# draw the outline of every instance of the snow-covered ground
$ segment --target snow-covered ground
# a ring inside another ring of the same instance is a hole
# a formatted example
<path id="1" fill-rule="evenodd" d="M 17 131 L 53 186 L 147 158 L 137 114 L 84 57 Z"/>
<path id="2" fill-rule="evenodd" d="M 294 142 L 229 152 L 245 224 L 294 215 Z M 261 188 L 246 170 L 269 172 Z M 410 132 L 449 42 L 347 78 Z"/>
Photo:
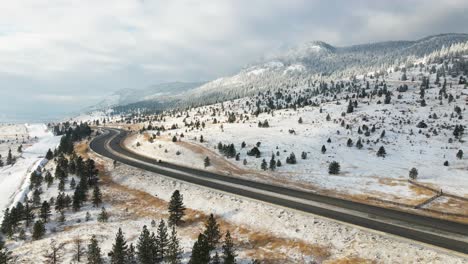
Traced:
<path id="1" fill-rule="evenodd" d="M 454 125 L 466 125 L 465 119 L 459 119 L 454 110 L 455 106 L 461 107 L 461 116 L 466 115 L 466 103 L 468 92 L 465 85 L 458 85 L 458 78 L 447 77 L 447 93 L 453 96 L 453 102 L 448 102 L 446 98 L 439 99 L 439 87 L 435 85 L 435 74 L 422 73 L 418 67 L 407 70 L 409 81 L 400 81 L 401 72 L 391 72 L 385 78 L 385 83 L 393 95 L 390 104 L 383 104 L 385 96 L 369 98 L 356 98 L 358 105 L 354 112 L 345 114 L 348 106 L 346 96 L 355 94 L 344 92 L 331 101 L 320 95 L 315 99 L 322 102 L 317 106 L 307 106 L 296 110 L 289 108 L 262 113 L 257 116 L 251 114 L 253 107 L 262 97 L 245 98 L 191 109 L 177 113 L 166 113 L 160 118 L 150 121 L 153 127 L 165 126 L 165 130 L 151 142 L 147 139 L 158 132 L 154 129 L 135 136 L 127 141 L 127 146 L 134 151 L 160 159 L 202 169 L 215 170 L 259 180 L 266 180 L 337 193 L 358 196 L 371 196 L 413 204 L 430 197 L 434 193 L 422 192 L 407 182 L 408 172 L 413 167 L 419 169 L 418 181 L 454 194 L 468 197 L 468 160 L 466 156 L 462 159 L 455 157 L 458 150 L 468 151 L 468 144 L 465 139 L 458 140 L 453 137 Z M 216 148 L 219 142 L 226 144 L 234 144 L 239 160 L 224 158 Z M 421 106 L 420 89 L 422 75 L 430 76 L 431 87 L 425 91 L 426 106 Z M 263 158 L 268 164 L 273 154 L 283 163 L 273 171 L 260 169 Z M 339 175 L 329 175 L 328 166 L 331 161 L 338 161 L 342 167 Z M 262 143 L 259 148 L 262 153 L 260 158 L 248 156 L 247 151 L 253 148 L 258 142 Z M 365 125 L 376 130 L 369 135 L 359 134 L 358 128 Z M 364 87 L 368 80 L 372 86 L 382 83 L 373 79 L 360 80 L 354 85 Z M 203 160 L 207 156 L 216 160 L 212 167 L 205 168 Z M 295 153 L 297 164 L 287 164 L 286 159 L 291 153 Z M 381 145 L 385 147 L 387 155 L 379 158 L 376 154 Z M 236 113 L 236 121 L 232 123 L 227 122 L 228 113 Z M 399 93 L 396 89 L 403 84 L 408 84 L 408 91 Z M 258 123 L 268 119 L 269 128 L 258 127 Z M 205 125 L 198 127 L 183 125 L 198 121 Z M 417 124 L 423 120 L 429 128 L 418 128 Z M 360 137 L 364 147 L 358 150 L 356 143 Z M 301 93 L 298 88 L 289 94 L 295 95 Z M 308 154 L 306 159 L 301 158 L 302 151 Z M 348 139 L 352 139 L 352 147 L 347 146 Z M 321 147 L 326 146 L 327 152 L 322 154 Z M 149 122 L 143 122 L 139 127 L 148 126 Z M 178 138 L 178 142 L 171 142 L 174 135 Z M 246 148 L 241 148 L 242 142 L 246 142 Z M 200 142 L 200 136 L 204 137 L 204 142 Z M 178 128 L 170 129 L 175 123 Z M 447 160 L 450 166 L 443 166 Z M 325 120 L 328 114 L 331 121 Z"/>
<path id="2" fill-rule="evenodd" d="M 15 153 L 15 157 L 17 154 L 16 163 L 11 166 L 5 166 L 0 169 L 0 207 L 2 211 L 1 216 L 3 215 L 3 209 L 8 206 L 13 205 L 22 200 L 23 196 L 28 189 L 29 174 L 43 163 L 44 157 L 48 149 L 54 149 L 58 144 L 60 140 L 60 137 L 54 136 L 47 128 L 44 124 L 27 124 L 25 125 L 17 125 L 4 127 L 0 127 L 0 134 L 2 139 L 8 134 L 10 135 L 14 132 L 22 135 L 26 140 L 29 135 L 29 138 L 35 140 L 26 141 L 22 153 Z M 12 148 L 16 150 L 17 146 Z"/>

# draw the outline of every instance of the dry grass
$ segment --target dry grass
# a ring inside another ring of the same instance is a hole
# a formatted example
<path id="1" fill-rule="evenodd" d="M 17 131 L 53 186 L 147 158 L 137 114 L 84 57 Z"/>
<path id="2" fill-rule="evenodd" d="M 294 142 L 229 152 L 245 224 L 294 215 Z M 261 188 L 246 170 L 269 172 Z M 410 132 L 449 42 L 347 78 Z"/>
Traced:
<path id="1" fill-rule="evenodd" d="M 324 264 L 373 264 L 377 263 L 376 261 L 372 260 L 365 259 L 357 257 L 348 257 L 344 258 L 325 261 Z"/>
<path id="2" fill-rule="evenodd" d="M 89 157 L 89 146 L 87 141 L 80 141 L 79 143 L 75 144 L 74 148 L 76 153 L 81 156 L 85 159 L 88 159 Z"/>

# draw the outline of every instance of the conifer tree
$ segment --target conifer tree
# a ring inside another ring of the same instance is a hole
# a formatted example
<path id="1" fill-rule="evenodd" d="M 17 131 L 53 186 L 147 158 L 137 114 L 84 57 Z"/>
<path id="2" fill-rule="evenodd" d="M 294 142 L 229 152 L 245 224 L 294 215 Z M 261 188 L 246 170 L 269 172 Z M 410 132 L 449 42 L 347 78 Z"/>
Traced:
<path id="1" fill-rule="evenodd" d="M 90 242 L 88 246 L 87 255 L 87 264 L 101 264 L 103 263 L 101 255 L 101 250 L 99 246 L 98 242 L 95 235 L 93 235 L 90 240 Z"/>
<path id="2" fill-rule="evenodd" d="M 46 154 L 45 158 L 50 161 L 51 160 L 53 159 L 53 153 L 50 148 L 49 148 Z"/>
<path id="3" fill-rule="evenodd" d="M 137 264 L 136 252 L 133 243 L 131 243 L 128 250 L 127 255 L 127 264 Z"/>
<path id="4" fill-rule="evenodd" d="M 139 237 L 137 245 L 137 255 L 138 261 L 142 264 L 152 264 L 154 259 L 153 241 L 152 241 L 150 233 L 145 225 Z"/>
<path id="5" fill-rule="evenodd" d="M 381 146 L 378 151 L 377 154 L 378 157 L 384 157 L 386 156 L 386 152 L 384 146 Z"/>
<path id="6" fill-rule="evenodd" d="M 13 162 L 13 157 L 11 151 L 11 149 L 9 149 L 7 157 L 6 165 L 12 165 L 14 161 Z"/>
<path id="7" fill-rule="evenodd" d="M 109 254 L 111 258 L 111 264 L 126 264 L 128 246 L 122 231 L 120 227 L 116 235 L 115 242 L 112 247 L 112 250 Z"/>
<path id="8" fill-rule="evenodd" d="M 192 250 L 192 254 L 189 261 L 189 264 L 208 264 L 210 260 L 210 251 L 208 243 L 206 236 L 200 233 L 197 240 L 194 244 Z"/>
<path id="9" fill-rule="evenodd" d="M 161 220 L 158 226 L 157 233 L 156 241 L 157 249 L 157 259 L 161 261 L 166 257 L 167 249 L 169 241 L 168 240 L 168 234 L 166 225 L 164 221 L 165 220 Z"/>
<path id="10" fill-rule="evenodd" d="M 325 145 L 322 145 L 321 151 L 323 155 L 326 151 L 326 149 Z"/>
<path id="11" fill-rule="evenodd" d="M 31 207 L 29 201 L 26 201 L 26 203 L 24 213 L 24 218 L 26 227 L 29 227 L 33 220 L 34 220 L 35 216 L 34 212 L 33 212 Z"/>
<path id="12" fill-rule="evenodd" d="M 237 255 L 236 255 L 232 238 L 229 231 L 228 230 L 225 236 L 225 240 L 224 243 L 222 247 L 223 251 L 222 259 L 224 264 L 234 264 L 236 263 L 236 259 L 235 259 Z"/>
<path id="13" fill-rule="evenodd" d="M 169 203 L 168 210 L 170 215 L 168 221 L 170 226 L 174 225 L 178 226 L 180 224 L 181 220 L 185 214 L 185 209 L 186 209 L 183 203 L 183 197 L 180 193 L 179 190 L 175 190 L 171 197 L 171 199 Z"/>
<path id="14" fill-rule="evenodd" d="M 329 174 L 339 174 L 340 170 L 340 164 L 337 162 L 336 161 L 332 161 L 329 165 Z"/>
<path id="15" fill-rule="evenodd" d="M 101 222 L 107 222 L 109 217 L 107 212 L 105 208 L 103 207 L 102 206 L 101 212 L 98 216 L 98 221 Z"/>
<path id="16" fill-rule="evenodd" d="M 211 165 L 211 163 L 209 157 L 207 156 L 206 158 L 205 156 L 204 163 L 205 168 Z"/>
<path id="17" fill-rule="evenodd" d="M 46 201 L 45 200 L 42 204 L 40 211 L 40 217 L 44 223 L 47 223 L 50 217 L 51 213 L 51 211 L 49 203 Z"/>
<path id="18" fill-rule="evenodd" d="M 463 158 L 463 154 L 464 154 L 462 150 L 460 149 L 459 149 L 456 155 L 456 156 L 458 159 L 462 159 Z"/>
<path id="19" fill-rule="evenodd" d="M 265 159 L 263 159 L 261 165 L 261 169 L 263 170 L 267 170 L 268 167 L 267 163 Z"/>
<path id="20" fill-rule="evenodd" d="M 409 177 L 413 180 L 415 180 L 417 178 L 418 174 L 418 170 L 416 168 L 412 168 L 409 172 Z"/>
<path id="21" fill-rule="evenodd" d="M 362 149 L 363 145 L 361 139 L 360 137 L 356 143 L 356 147 L 359 149 Z"/>
<path id="22" fill-rule="evenodd" d="M 167 250 L 167 259 L 168 263 L 173 264 L 180 264 L 181 262 L 181 257 L 182 251 L 180 247 L 180 244 L 175 227 L 176 226 L 172 226 L 172 231 L 169 240 L 169 242 Z"/>
<path id="23" fill-rule="evenodd" d="M 204 234 L 207 240 L 208 245 L 210 249 L 210 250 L 214 250 L 219 242 L 220 238 L 221 238 L 221 234 L 219 226 L 213 214 L 210 214 L 209 218 L 206 220 L 205 225 L 205 230 L 203 234 Z"/>
<path id="24" fill-rule="evenodd" d="M 218 252 L 216 252 L 213 258 L 214 259 L 212 259 L 210 264 L 221 264 L 221 260 L 219 255 Z"/>
<path id="25" fill-rule="evenodd" d="M 94 187 L 93 194 L 92 202 L 94 207 L 99 207 L 99 206 L 102 202 L 102 195 L 99 187 L 97 183 Z"/>
<path id="26" fill-rule="evenodd" d="M 32 237 L 34 240 L 38 240 L 42 238 L 45 235 L 46 231 L 44 223 L 40 220 L 36 221 L 33 227 L 33 232 Z"/>

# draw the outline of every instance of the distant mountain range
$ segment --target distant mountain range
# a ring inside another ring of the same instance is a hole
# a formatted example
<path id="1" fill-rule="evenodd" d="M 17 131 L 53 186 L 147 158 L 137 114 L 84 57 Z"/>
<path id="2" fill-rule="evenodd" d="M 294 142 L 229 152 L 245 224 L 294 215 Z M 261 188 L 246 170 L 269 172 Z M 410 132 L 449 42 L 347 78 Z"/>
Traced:
<path id="1" fill-rule="evenodd" d="M 205 83 L 184 83 L 180 82 L 156 85 L 145 89 L 137 90 L 122 90 L 107 98 L 99 106 L 104 107 L 112 107 L 119 106 L 120 110 L 144 108 L 155 110 L 172 106 L 191 106 L 207 104 L 251 95 L 266 89 L 285 88 L 306 85 L 308 81 L 317 78 L 343 78 L 380 70 L 385 70 L 392 66 L 413 62 L 435 52 L 447 50 L 454 45 L 462 43 L 462 50 L 468 50 L 468 34 L 442 34 L 427 37 L 414 41 L 391 41 L 342 47 L 337 47 L 321 41 L 315 41 L 302 44 L 261 60 L 257 63 L 246 67 L 235 75 L 221 78 Z"/>

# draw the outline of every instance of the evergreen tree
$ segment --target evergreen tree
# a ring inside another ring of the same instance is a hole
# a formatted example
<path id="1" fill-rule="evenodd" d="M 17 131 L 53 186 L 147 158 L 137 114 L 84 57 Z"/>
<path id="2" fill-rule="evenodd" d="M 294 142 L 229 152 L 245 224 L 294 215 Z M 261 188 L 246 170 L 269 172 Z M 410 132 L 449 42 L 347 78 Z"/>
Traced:
<path id="1" fill-rule="evenodd" d="M 103 262 L 101 255 L 101 250 L 99 246 L 98 242 L 95 235 L 93 235 L 90 240 L 90 242 L 88 246 L 87 257 L 87 264 L 102 264 Z"/>
<path id="2" fill-rule="evenodd" d="M 172 230 L 171 235 L 169 239 L 169 242 L 167 250 L 167 259 L 168 263 L 173 264 L 180 264 L 181 262 L 181 257 L 182 251 L 180 247 L 180 243 L 178 238 L 177 237 L 177 233 L 175 227 L 176 226 L 172 226 Z"/>
<path id="3" fill-rule="evenodd" d="M 463 158 L 463 154 L 464 154 L 462 150 L 460 148 L 460 151 L 459 149 L 456 155 L 456 156 L 458 159 L 462 159 Z"/>
<path id="4" fill-rule="evenodd" d="M 164 221 L 165 220 L 161 220 L 158 227 L 157 232 L 156 242 L 157 248 L 157 259 L 163 261 L 166 256 L 168 244 L 169 243 L 168 238 L 168 234 L 166 225 Z"/>
<path id="5" fill-rule="evenodd" d="M 33 232 L 32 237 L 34 240 L 38 240 L 42 238 L 45 235 L 46 231 L 44 223 L 40 220 L 38 221 L 36 221 L 33 227 Z"/>
<path id="6" fill-rule="evenodd" d="M 235 259 L 237 255 L 236 255 L 232 238 L 229 231 L 228 230 L 225 236 L 225 240 L 224 243 L 222 247 L 223 251 L 222 259 L 224 264 L 234 264 L 236 263 L 236 259 Z"/>
<path id="7" fill-rule="evenodd" d="M 267 163 L 265 159 L 263 159 L 261 165 L 261 169 L 263 170 L 267 170 L 268 167 Z"/>
<path id="8" fill-rule="evenodd" d="M 386 156 L 386 152 L 384 146 L 381 146 L 378 151 L 377 154 L 378 157 L 384 157 Z"/>
<path id="9" fill-rule="evenodd" d="M 206 220 L 205 225 L 205 230 L 203 234 L 204 234 L 207 240 L 208 245 L 210 249 L 210 250 L 214 250 L 219 242 L 221 235 L 219 225 L 216 220 L 213 214 L 210 214 L 209 218 Z"/>
<path id="10" fill-rule="evenodd" d="M 216 252 L 213 258 L 214 259 L 212 259 L 210 264 L 221 264 L 221 260 L 219 255 L 218 252 Z"/>
<path id="11" fill-rule="evenodd" d="M 112 247 L 112 251 L 109 254 L 111 258 L 111 264 L 126 264 L 127 254 L 128 247 L 122 231 L 120 227 L 116 235 L 115 242 Z"/>
<path id="12" fill-rule="evenodd" d="M 128 250 L 127 255 L 127 264 L 137 264 L 136 252 L 133 243 L 131 243 Z"/>
<path id="13" fill-rule="evenodd" d="M 29 201 L 26 201 L 25 209 L 24 214 L 24 218 L 26 227 L 29 227 L 32 222 L 33 221 L 34 221 L 35 216 L 34 212 L 33 212 L 31 207 Z"/>
<path id="14" fill-rule="evenodd" d="M 52 151 L 50 150 L 52 149 L 49 149 L 46 154 L 45 158 L 50 161 L 51 160 L 53 159 L 53 155 L 54 156 Z"/>
<path id="15" fill-rule="evenodd" d="M 353 142 L 351 138 L 348 138 L 347 145 L 348 147 L 352 147 L 353 146 Z"/>
<path id="16" fill-rule="evenodd" d="M 325 153 L 327 149 L 326 149 L 325 145 L 322 145 L 321 151 L 323 155 Z"/>
<path id="17" fill-rule="evenodd" d="M 99 206 L 102 202 L 102 195 L 99 187 L 97 184 L 94 186 L 92 202 L 94 207 L 99 207 Z"/>
<path id="18" fill-rule="evenodd" d="M 204 160 L 204 164 L 205 168 L 211 165 L 211 163 L 209 157 L 207 156 Z"/>
<path id="19" fill-rule="evenodd" d="M 49 203 L 46 201 L 45 200 L 42 204 L 40 211 L 40 217 L 44 223 L 47 223 L 50 217 L 51 213 L 51 209 Z"/>
<path id="20" fill-rule="evenodd" d="M 102 207 L 101 212 L 98 216 L 98 221 L 101 222 L 107 222 L 109 217 L 107 212 L 104 207 Z"/>
<path id="21" fill-rule="evenodd" d="M 137 257 L 140 263 L 143 264 L 152 264 L 155 257 L 154 258 L 153 242 L 151 238 L 150 233 L 145 225 L 139 237 L 137 245 Z"/>
<path id="22" fill-rule="evenodd" d="M 329 174 L 333 174 L 335 175 L 340 173 L 340 164 L 338 162 L 334 161 L 332 161 L 329 165 Z"/>
<path id="23" fill-rule="evenodd" d="M 192 254 L 190 258 L 189 264 L 208 264 L 210 260 L 210 251 L 207 239 L 205 235 L 201 234 L 200 233 L 197 240 L 194 244 L 192 250 Z"/>
<path id="24" fill-rule="evenodd" d="M 9 149 L 7 157 L 6 165 L 12 165 L 14 162 L 13 155 L 12 157 L 11 149 Z"/>
<path id="25" fill-rule="evenodd" d="M 181 220 L 185 214 L 185 209 L 186 209 L 183 203 L 183 197 L 177 189 L 172 195 L 169 203 L 168 210 L 170 215 L 168 221 L 170 226 L 175 225 L 177 225 L 176 226 L 180 224 Z"/>
<path id="26" fill-rule="evenodd" d="M 412 168 L 409 172 L 409 177 L 413 180 L 415 180 L 417 178 L 418 174 L 418 170 L 416 168 Z"/>
<path id="27" fill-rule="evenodd" d="M 362 149 L 363 145 L 361 139 L 360 137 L 356 143 L 356 147 L 359 149 Z"/>

